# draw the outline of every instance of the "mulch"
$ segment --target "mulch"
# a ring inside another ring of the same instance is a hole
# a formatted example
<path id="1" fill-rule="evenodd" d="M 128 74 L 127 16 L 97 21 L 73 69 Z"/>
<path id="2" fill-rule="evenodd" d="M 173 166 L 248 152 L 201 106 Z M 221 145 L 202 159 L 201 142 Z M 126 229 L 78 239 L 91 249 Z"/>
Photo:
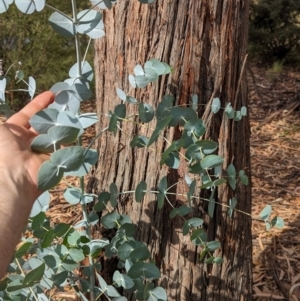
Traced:
<path id="1" fill-rule="evenodd" d="M 285 222 L 284 228 L 280 230 L 274 228 L 266 232 L 264 223 L 254 220 L 252 229 L 253 249 L 253 286 L 254 300 L 300 300 L 300 183 L 300 120 L 299 116 L 300 96 L 300 72 L 289 69 L 284 70 L 279 73 L 272 72 L 262 68 L 251 66 L 248 75 L 250 106 L 251 132 L 252 195 L 252 215 L 257 218 L 263 208 L 268 204 L 272 206 L 272 217 L 279 216 L 283 218 Z"/>

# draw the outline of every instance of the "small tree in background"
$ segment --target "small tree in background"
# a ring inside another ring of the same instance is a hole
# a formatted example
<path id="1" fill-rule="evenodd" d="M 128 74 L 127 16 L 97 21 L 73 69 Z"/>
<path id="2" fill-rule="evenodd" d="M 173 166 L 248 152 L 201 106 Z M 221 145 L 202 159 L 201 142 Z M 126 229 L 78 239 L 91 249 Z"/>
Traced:
<path id="1" fill-rule="evenodd" d="M 285 61 L 290 62 L 300 59 L 299 54 L 297 55 L 297 46 L 299 49 L 300 37 L 300 1 L 296 0 L 261 0 L 257 1 L 253 1 L 250 5 L 250 17 L 249 40 L 249 51 L 251 55 L 261 61 L 272 63 L 276 61 Z"/>

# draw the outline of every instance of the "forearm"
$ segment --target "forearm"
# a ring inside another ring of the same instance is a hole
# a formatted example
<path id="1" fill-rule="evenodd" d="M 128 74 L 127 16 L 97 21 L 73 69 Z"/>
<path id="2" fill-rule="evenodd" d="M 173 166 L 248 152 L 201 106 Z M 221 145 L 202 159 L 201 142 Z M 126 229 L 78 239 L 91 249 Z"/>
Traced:
<path id="1" fill-rule="evenodd" d="M 2 168 L 1 167 L 0 190 L 0 268 L 0 280 L 5 274 L 14 252 L 15 247 L 20 240 L 21 234 L 25 227 L 34 201 L 34 195 L 30 189 L 33 185 L 29 185 L 28 180 L 27 173 L 23 171 L 21 167 L 18 167 L 13 170 L 7 170 L 7 166 Z"/>

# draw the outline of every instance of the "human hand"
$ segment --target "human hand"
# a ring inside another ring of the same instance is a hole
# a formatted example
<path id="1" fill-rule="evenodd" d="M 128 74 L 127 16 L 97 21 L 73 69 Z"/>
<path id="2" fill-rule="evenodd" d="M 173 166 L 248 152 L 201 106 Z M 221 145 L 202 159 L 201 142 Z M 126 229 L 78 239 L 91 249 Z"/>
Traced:
<path id="1" fill-rule="evenodd" d="M 37 177 L 38 171 L 41 165 L 45 160 L 49 159 L 49 155 L 36 153 L 31 150 L 30 146 L 32 141 L 38 134 L 29 124 L 29 120 L 34 114 L 48 106 L 54 99 L 54 94 L 49 91 L 41 94 L 34 99 L 20 111 L 11 117 L 2 125 L 0 125 L 0 164 L 1 172 L 5 172 L 6 179 L 11 185 L 16 186 L 15 189 L 22 195 L 26 195 L 29 201 L 33 202 L 41 193 L 37 188 Z"/>

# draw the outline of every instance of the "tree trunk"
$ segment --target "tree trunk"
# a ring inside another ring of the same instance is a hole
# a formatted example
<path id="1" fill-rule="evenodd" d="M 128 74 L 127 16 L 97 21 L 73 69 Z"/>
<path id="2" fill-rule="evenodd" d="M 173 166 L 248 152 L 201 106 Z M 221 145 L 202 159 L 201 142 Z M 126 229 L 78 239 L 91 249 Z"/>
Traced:
<path id="1" fill-rule="evenodd" d="M 161 77 L 158 82 L 138 91 L 135 95 L 138 100 L 146 102 L 156 107 L 164 94 L 172 94 L 179 105 L 191 103 L 191 96 L 197 93 L 199 100 L 199 117 L 203 117 L 207 128 L 206 137 L 219 143 L 219 153 L 224 159 L 223 170 L 232 162 L 238 171 L 244 168 L 250 179 L 249 126 L 248 116 L 238 123 L 227 119 L 222 112 L 212 115 L 209 105 L 214 97 L 219 97 L 224 108 L 230 101 L 235 110 L 247 105 L 247 89 L 244 63 L 246 56 L 248 29 L 248 0 L 171 0 L 159 0 L 150 5 L 143 5 L 136 1 L 123 0 L 117 3 L 112 10 L 104 13 L 106 37 L 95 42 L 96 95 L 98 112 L 101 117 L 97 130 L 102 130 L 109 122 L 104 115 L 114 108 L 120 101 L 115 92 L 116 87 L 129 92 L 128 75 L 133 73 L 134 66 L 138 63 L 144 64 L 148 58 L 156 58 L 171 65 L 174 70 L 170 75 Z M 146 243 L 162 273 L 160 285 L 167 290 L 169 300 L 179 301 L 206 300 L 252 300 L 251 295 L 252 274 L 251 263 L 252 248 L 251 241 L 251 218 L 247 215 L 235 211 L 231 220 L 227 215 L 228 208 L 217 205 L 213 220 L 205 215 L 207 204 L 201 201 L 193 203 L 193 216 L 199 216 L 205 219 L 209 240 L 217 240 L 221 242 L 221 249 L 215 252 L 215 256 L 223 256 L 224 262 L 220 265 L 206 265 L 199 261 L 200 250 L 191 243 L 189 235 L 182 236 L 182 222 L 180 218 L 170 220 L 169 215 L 171 208 L 166 205 L 161 211 L 157 208 L 156 195 L 147 194 L 142 203 L 136 203 L 131 193 L 120 199 L 119 210 L 123 213 L 127 213 L 138 227 L 137 239 Z M 137 126 L 126 121 L 122 125 L 123 132 L 118 132 L 115 138 L 111 133 L 103 134 L 98 141 L 99 161 L 93 173 L 91 184 L 96 192 L 107 190 L 111 182 L 115 182 L 120 191 L 133 191 L 141 180 L 146 181 L 148 187 L 157 190 L 158 181 L 167 174 L 169 186 L 183 179 L 187 172 L 183 165 L 177 170 L 170 170 L 159 165 L 160 155 L 167 146 L 162 138 L 151 149 L 131 149 L 129 143 L 138 130 Z M 228 205 L 230 199 L 235 195 L 238 201 L 237 209 L 251 214 L 251 187 L 238 184 L 234 193 L 229 186 L 219 187 L 216 200 L 220 203 Z M 178 137 L 181 129 L 177 128 L 165 131 L 164 136 L 170 141 Z M 186 193 L 187 188 L 182 180 L 172 191 L 180 194 Z M 137 111 L 136 106 L 128 104 L 127 115 Z M 170 200 L 175 206 L 186 200 L 177 197 Z M 142 130 L 149 137 L 151 131 Z"/>

